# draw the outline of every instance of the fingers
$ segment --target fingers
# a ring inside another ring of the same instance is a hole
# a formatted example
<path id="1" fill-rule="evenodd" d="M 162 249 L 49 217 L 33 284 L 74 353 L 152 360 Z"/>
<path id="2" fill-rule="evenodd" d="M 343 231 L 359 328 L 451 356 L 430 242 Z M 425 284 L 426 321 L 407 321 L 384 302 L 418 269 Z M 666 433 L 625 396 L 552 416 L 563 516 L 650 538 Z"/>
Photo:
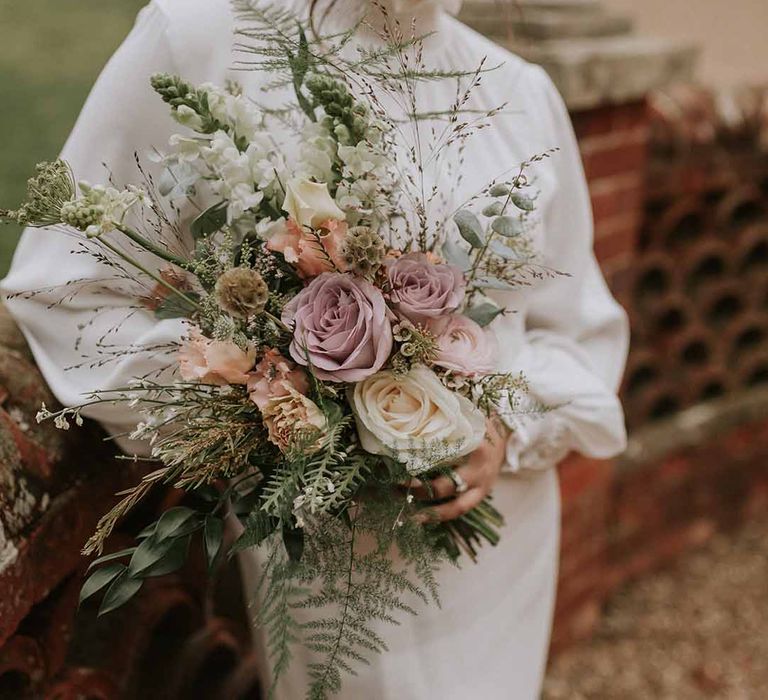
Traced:
<path id="1" fill-rule="evenodd" d="M 456 495 L 456 486 L 453 480 L 447 475 L 442 475 L 430 481 L 429 486 L 418 480 L 411 481 L 411 492 L 418 500 L 441 500 Z M 466 464 L 454 469 L 454 471 L 467 485 L 469 489 L 478 486 L 480 481 L 480 475 L 475 467 L 470 464 Z"/>
<path id="2" fill-rule="evenodd" d="M 438 522 L 452 520 L 456 519 L 473 509 L 481 503 L 486 494 L 484 489 L 480 488 L 471 488 L 470 490 L 445 503 L 430 507 L 419 513 L 415 517 L 418 522 Z"/>

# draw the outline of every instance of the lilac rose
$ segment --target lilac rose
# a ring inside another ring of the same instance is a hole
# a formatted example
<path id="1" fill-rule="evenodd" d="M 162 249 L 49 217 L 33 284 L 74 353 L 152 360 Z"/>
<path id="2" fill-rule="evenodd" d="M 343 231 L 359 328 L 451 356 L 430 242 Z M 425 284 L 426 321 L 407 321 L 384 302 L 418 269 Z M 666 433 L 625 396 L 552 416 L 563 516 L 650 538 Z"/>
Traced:
<path id="1" fill-rule="evenodd" d="M 424 253 L 411 253 L 390 261 L 387 265 L 388 282 L 391 288 L 391 304 L 403 316 L 415 324 L 427 326 L 438 332 L 446 325 L 448 315 L 457 309 L 463 301 L 465 292 L 465 281 L 462 272 L 452 265 L 434 262 Z"/>
<path id="2" fill-rule="evenodd" d="M 285 307 L 282 318 L 283 322 L 294 327 L 293 340 L 290 347 L 290 354 L 297 363 L 311 366 L 314 373 L 321 380 L 340 382 L 358 382 L 374 374 L 382 368 L 391 353 L 393 342 L 392 332 L 385 301 L 380 291 L 366 280 L 337 273 L 324 273 L 316 278 Z"/>

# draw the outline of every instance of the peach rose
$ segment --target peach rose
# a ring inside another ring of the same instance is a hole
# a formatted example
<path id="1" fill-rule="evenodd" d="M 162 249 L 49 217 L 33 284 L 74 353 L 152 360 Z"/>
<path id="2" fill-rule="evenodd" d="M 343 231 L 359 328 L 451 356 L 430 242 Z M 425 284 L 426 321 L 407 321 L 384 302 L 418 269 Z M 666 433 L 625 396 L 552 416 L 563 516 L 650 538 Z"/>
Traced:
<path id="1" fill-rule="evenodd" d="M 324 415 L 315 403 L 289 386 L 288 393 L 283 396 L 269 400 L 262 411 L 265 424 L 267 428 L 270 441 L 278 447 L 281 451 L 285 451 L 294 444 L 301 431 L 314 428 L 318 431 L 323 431 L 326 427 L 327 423 Z M 312 445 L 307 447 L 308 451 L 312 450 Z"/>
<path id="2" fill-rule="evenodd" d="M 193 327 L 188 338 L 183 343 L 179 353 L 180 374 L 185 381 L 215 385 L 246 384 L 255 360 L 255 349 L 249 348 L 246 352 L 232 342 L 216 341 L 205 337 L 198 327 Z"/>
<path id="3" fill-rule="evenodd" d="M 305 396 L 309 387 L 306 373 L 284 357 L 276 349 L 269 349 L 250 375 L 247 385 L 250 399 L 263 411 L 271 400 L 289 395 L 292 389 Z"/>
<path id="4" fill-rule="evenodd" d="M 271 236 L 268 240 L 266 246 L 268 250 L 282 254 L 287 262 L 295 266 L 303 278 L 315 277 L 324 272 L 334 271 L 334 266 L 343 272 L 347 268 L 340 250 L 347 232 L 346 222 L 330 219 L 322 222 L 314 234 L 298 225 L 293 219 L 289 219 L 281 230 Z"/>

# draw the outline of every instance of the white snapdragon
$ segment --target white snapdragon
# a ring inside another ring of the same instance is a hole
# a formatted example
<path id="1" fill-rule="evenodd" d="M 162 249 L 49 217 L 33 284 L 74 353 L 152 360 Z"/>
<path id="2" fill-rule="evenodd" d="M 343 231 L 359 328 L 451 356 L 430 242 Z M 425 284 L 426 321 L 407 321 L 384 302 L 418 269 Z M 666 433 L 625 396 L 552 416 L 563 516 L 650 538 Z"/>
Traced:
<path id="1" fill-rule="evenodd" d="M 203 129 L 203 120 L 194 109 L 186 105 L 181 105 L 171 111 L 171 115 L 178 123 L 195 131 L 199 131 Z"/>
<path id="2" fill-rule="evenodd" d="M 241 94 L 236 95 L 210 84 L 205 84 L 199 88 L 207 92 L 209 109 L 213 117 L 219 122 L 229 127 L 235 137 L 244 139 L 250 142 L 260 130 L 262 123 L 262 116 L 258 109 L 248 98 Z"/>
<path id="3" fill-rule="evenodd" d="M 295 170 L 296 175 L 319 182 L 332 183 L 338 176 L 334 173 L 333 166 L 337 152 L 336 142 L 322 123 L 309 123 L 303 130 L 302 135 L 299 161 Z"/>
<path id="4" fill-rule="evenodd" d="M 339 158 L 344 165 L 343 172 L 345 178 L 360 179 L 369 176 L 377 176 L 384 173 L 387 163 L 387 158 L 365 141 L 361 141 L 356 146 L 339 146 L 338 152 Z"/>
<path id="5" fill-rule="evenodd" d="M 256 135 L 245 151 L 241 152 L 228 132 L 218 131 L 213 137 L 208 145 L 201 150 L 201 157 L 213 177 L 209 178 L 215 192 L 228 202 L 228 224 L 235 222 L 251 209 L 258 207 L 265 196 L 272 196 L 279 184 L 279 178 L 284 169 L 282 159 L 274 152 L 272 142 L 263 134 Z"/>

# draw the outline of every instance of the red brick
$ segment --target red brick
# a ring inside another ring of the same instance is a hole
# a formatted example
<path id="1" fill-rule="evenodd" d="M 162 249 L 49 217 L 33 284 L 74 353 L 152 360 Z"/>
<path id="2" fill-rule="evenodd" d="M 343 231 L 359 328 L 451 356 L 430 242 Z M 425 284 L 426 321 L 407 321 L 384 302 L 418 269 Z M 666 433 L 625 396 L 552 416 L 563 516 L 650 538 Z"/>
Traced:
<path id="1" fill-rule="evenodd" d="M 593 180 L 589 184 L 593 213 L 596 222 L 630 211 L 635 212 L 639 222 L 642 217 L 645 197 L 644 187 L 642 179 L 636 172 L 631 174 L 612 178 Z"/>
<path id="2" fill-rule="evenodd" d="M 618 144 L 611 148 L 584 154 L 583 158 L 585 173 L 588 181 L 616 176 L 644 169 L 648 151 L 646 143 L 631 142 Z"/>
<path id="3" fill-rule="evenodd" d="M 640 125 L 649 123 L 649 115 L 646 101 L 638 101 L 632 103 L 617 105 L 603 106 L 593 109 L 575 112 L 571 116 L 577 136 L 581 139 L 597 134 L 605 133 L 615 130 L 624 130 Z"/>
<path id="4" fill-rule="evenodd" d="M 623 227 L 611 231 L 598 228 L 596 231 L 597 235 L 593 244 L 594 253 L 599 263 L 608 264 L 616 260 L 625 260 L 636 249 L 637 226 L 630 220 L 622 219 Z"/>

